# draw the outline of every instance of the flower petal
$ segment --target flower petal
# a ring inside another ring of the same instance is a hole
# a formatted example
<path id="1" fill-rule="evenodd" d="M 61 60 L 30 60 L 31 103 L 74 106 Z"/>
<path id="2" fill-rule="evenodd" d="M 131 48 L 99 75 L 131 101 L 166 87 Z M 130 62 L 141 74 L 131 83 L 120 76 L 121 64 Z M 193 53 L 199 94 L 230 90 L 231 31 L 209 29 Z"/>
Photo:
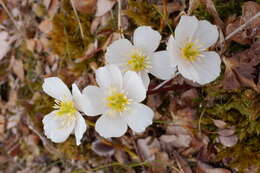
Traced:
<path id="1" fill-rule="evenodd" d="M 119 137 L 125 134 L 127 130 L 127 125 L 123 117 L 118 115 L 115 115 L 115 117 L 112 117 L 108 115 L 104 114 L 96 121 L 95 128 L 95 129 L 99 134 L 99 135 L 105 138 L 115 137 Z"/>
<path id="2" fill-rule="evenodd" d="M 100 68 L 96 70 L 96 80 L 98 84 L 101 88 L 108 88 L 112 86 L 113 87 L 119 87 L 121 90 L 122 86 L 122 83 L 123 79 L 122 74 L 118 66 L 114 65 L 107 65 L 105 66 Z"/>
<path id="3" fill-rule="evenodd" d="M 55 114 L 56 112 L 55 110 L 44 117 L 43 121 L 42 121 L 43 123 L 45 135 L 54 142 L 56 143 L 60 143 L 65 141 L 69 136 L 72 132 L 75 126 L 76 118 L 69 115 L 58 116 Z"/>
<path id="4" fill-rule="evenodd" d="M 182 62 L 179 55 L 180 55 L 180 50 L 176 41 L 173 37 L 172 35 L 171 35 L 168 41 L 167 46 L 167 50 L 171 59 L 171 60 L 173 64 L 178 64 Z"/>
<path id="5" fill-rule="evenodd" d="M 186 78 L 196 82 L 202 85 L 206 84 L 213 81 L 214 80 L 219 76 L 221 70 L 220 66 L 221 64 L 221 60 L 219 56 L 216 52 L 210 51 L 212 52 L 203 52 L 204 57 L 201 57 L 197 60 L 193 62 L 192 63 L 188 62 L 185 64 L 179 64 L 178 67 L 179 72 Z"/>
<path id="6" fill-rule="evenodd" d="M 159 32 L 154 30 L 149 26 L 139 26 L 134 32 L 133 39 L 134 43 L 134 47 L 135 46 L 139 48 L 143 48 L 143 49 L 148 52 L 146 53 L 150 52 L 154 52 L 158 47 L 160 43 L 161 37 L 160 33 Z"/>
<path id="7" fill-rule="evenodd" d="M 199 24 L 197 29 L 193 36 L 193 40 L 196 41 L 197 39 L 202 46 L 202 48 L 206 49 L 213 45 L 218 39 L 219 33 L 217 28 L 216 25 L 213 25 L 207 21 L 205 20 L 201 20 L 203 21 L 199 21 Z"/>
<path id="8" fill-rule="evenodd" d="M 94 116 L 99 115 L 105 112 L 105 105 L 104 100 L 105 96 L 104 95 L 103 90 L 95 86 L 88 86 L 83 90 L 83 94 L 86 100 L 88 100 L 84 106 L 84 113 L 85 113 L 89 116 Z"/>
<path id="9" fill-rule="evenodd" d="M 150 83 L 150 79 L 148 73 L 146 71 L 143 71 L 139 72 L 139 74 L 142 80 L 146 90 L 147 90 Z"/>
<path id="10" fill-rule="evenodd" d="M 106 60 L 108 63 L 109 64 L 114 64 L 118 65 L 125 64 L 129 57 L 128 56 L 134 47 L 130 41 L 126 39 L 120 39 L 115 41 L 109 46 L 108 47 L 105 56 Z"/>
<path id="11" fill-rule="evenodd" d="M 124 90 L 127 92 L 127 96 L 131 99 L 136 102 L 140 102 L 144 100 L 146 96 L 146 90 L 144 86 L 143 82 L 140 76 L 135 72 L 131 71 L 127 71 L 124 76 L 123 79 L 124 80 L 123 85 Z"/>
<path id="12" fill-rule="evenodd" d="M 54 98 L 61 101 L 66 100 L 71 100 L 72 98 L 70 90 L 68 88 L 63 82 L 60 78 L 56 77 L 48 77 L 50 78 L 45 78 L 42 87 L 44 92 Z"/>
<path id="13" fill-rule="evenodd" d="M 147 127 L 152 124 L 153 120 L 154 113 L 151 108 L 150 108 L 145 105 L 138 103 L 133 103 L 130 108 L 131 109 L 122 116 L 124 116 L 126 117 L 126 121 L 129 127 L 134 131 L 138 133 L 144 132 L 146 127 Z"/>
<path id="14" fill-rule="evenodd" d="M 76 144 L 79 145 L 81 144 L 81 140 L 87 128 L 86 122 L 85 121 L 81 114 L 77 112 L 77 115 L 75 127 L 74 131 L 76 139 Z"/>
<path id="15" fill-rule="evenodd" d="M 181 16 L 180 22 L 179 23 L 176 27 L 175 32 L 175 38 L 178 44 L 181 44 L 189 39 L 191 39 L 196 30 L 198 26 L 198 19 L 194 16 Z"/>
<path id="16" fill-rule="evenodd" d="M 151 65 L 152 67 L 150 71 L 151 73 L 152 74 L 158 78 L 163 80 L 167 80 L 173 78 L 176 74 L 176 65 L 173 61 L 173 59 L 169 56 L 169 52 L 167 51 L 159 51 L 152 54 L 150 59 L 151 61 Z"/>
<path id="17" fill-rule="evenodd" d="M 80 91 L 77 85 L 75 84 L 73 84 L 72 87 L 72 93 L 75 105 L 77 109 L 85 113 L 85 115 L 87 111 L 86 110 L 86 105 L 89 105 L 90 104 L 88 99 L 85 97 L 83 95 Z"/>

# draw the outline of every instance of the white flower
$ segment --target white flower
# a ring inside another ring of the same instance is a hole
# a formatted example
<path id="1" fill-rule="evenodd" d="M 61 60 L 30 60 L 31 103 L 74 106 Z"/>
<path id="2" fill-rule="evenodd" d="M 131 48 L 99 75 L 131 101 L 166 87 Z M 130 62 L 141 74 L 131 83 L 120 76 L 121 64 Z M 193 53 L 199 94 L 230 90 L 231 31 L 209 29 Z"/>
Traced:
<path id="1" fill-rule="evenodd" d="M 148 74 L 149 72 L 158 78 L 163 80 L 167 80 L 175 76 L 176 69 L 176 65 L 173 65 L 173 63 L 168 55 L 167 51 L 159 51 L 155 52 L 159 45 L 161 40 L 161 36 L 160 33 L 147 26 L 142 26 L 137 28 L 134 32 L 133 39 L 133 45 L 129 40 L 125 39 L 120 39 L 115 41 L 108 47 L 105 55 L 106 61 L 110 64 L 114 64 L 118 65 L 123 72 L 130 70 L 138 73 L 141 77 L 147 89 L 150 81 Z"/>
<path id="2" fill-rule="evenodd" d="M 0 53 L 0 60 L 3 58 L 10 49 L 10 41 L 8 41 L 9 37 L 9 34 L 7 32 L 3 31 L 1 31 L 0 34 L 0 48 L 1 46 Z"/>
<path id="3" fill-rule="evenodd" d="M 219 56 L 216 52 L 212 51 L 207 51 L 207 49 L 215 43 L 218 39 L 218 31 L 216 26 L 209 23 L 208 21 L 202 20 L 199 21 L 195 16 L 182 16 L 178 25 L 175 30 L 175 39 L 171 36 L 168 43 L 167 48 L 171 57 L 176 64 L 179 72 L 181 74 L 186 78 L 196 82 L 203 85 L 208 83 L 216 79 L 219 75 L 221 70 L 220 66 L 221 60 Z"/>
<path id="4" fill-rule="evenodd" d="M 85 105 L 87 110 L 86 114 L 90 116 L 102 115 L 97 121 L 95 125 L 96 131 L 102 136 L 106 138 L 115 137 L 119 137 L 125 134 L 128 125 L 134 132 L 140 133 L 144 131 L 146 127 L 152 124 L 152 120 L 154 115 L 153 111 L 148 107 L 140 103 L 140 102 L 144 100 L 146 96 L 146 90 L 141 79 L 136 72 L 128 71 L 122 75 L 120 69 L 115 65 L 109 65 L 99 68 L 96 72 L 96 79 L 99 87 L 95 86 L 87 86 L 83 91 L 83 95 L 89 100 L 90 104 Z"/>
<path id="5" fill-rule="evenodd" d="M 53 107 L 56 109 L 44 117 L 43 122 L 45 135 L 54 142 L 59 143 L 64 142 L 68 138 L 70 134 L 74 133 L 76 138 L 77 146 L 81 143 L 80 141 L 83 135 L 87 128 L 87 126 L 83 117 L 78 111 L 87 112 L 83 109 L 85 104 L 89 104 L 85 98 L 81 93 L 79 89 L 76 84 L 72 84 L 72 94 L 66 85 L 62 81 L 62 80 L 56 77 L 45 78 L 42 87 L 43 91 L 55 99 L 55 103 Z"/>

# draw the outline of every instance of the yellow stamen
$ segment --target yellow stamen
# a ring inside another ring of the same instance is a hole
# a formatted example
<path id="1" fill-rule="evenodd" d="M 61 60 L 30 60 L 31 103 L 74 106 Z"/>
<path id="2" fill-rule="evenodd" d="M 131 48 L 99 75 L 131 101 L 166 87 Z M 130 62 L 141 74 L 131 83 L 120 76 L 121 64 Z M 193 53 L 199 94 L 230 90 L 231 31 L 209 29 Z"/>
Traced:
<path id="1" fill-rule="evenodd" d="M 129 69 L 130 70 L 134 71 L 138 71 L 147 70 L 145 69 L 149 68 L 148 58 L 147 55 L 146 55 L 140 51 L 136 51 L 134 52 L 130 55 L 131 59 L 129 61 L 128 59 L 127 65 Z"/>
<path id="2" fill-rule="evenodd" d="M 127 109 L 126 108 L 129 103 L 129 99 L 126 97 L 124 93 L 115 91 L 112 91 L 111 95 L 106 98 L 106 103 L 107 107 L 108 107 L 113 110 L 117 112 L 122 112 Z"/>
<path id="3" fill-rule="evenodd" d="M 55 103 L 54 108 L 58 109 L 58 112 L 57 110 L 56 115 L 60 116 L 67 115 L 74 115 L 76 112 L 77 111 L 75 107 L 73 102 L 71 101 L 65 101 L 63 102 L 55 100 L 56 104 Z"/>
<path id="4" fill-rule="evenodd" d="M 192 62 L 193 61 L 197 59 L 197 57 L 201 55 L 199 48 L 201 48 L 193 42 L 187 42 L 181 50 L 181 54 L 182 58 L 186 59 L 187 60 Z"/>

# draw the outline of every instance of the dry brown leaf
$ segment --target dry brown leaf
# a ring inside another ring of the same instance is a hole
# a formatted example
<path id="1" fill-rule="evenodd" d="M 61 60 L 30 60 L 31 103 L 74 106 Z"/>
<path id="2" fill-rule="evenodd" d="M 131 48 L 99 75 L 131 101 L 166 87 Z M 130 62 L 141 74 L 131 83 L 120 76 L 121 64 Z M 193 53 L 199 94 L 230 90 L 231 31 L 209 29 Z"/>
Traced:
<path id="1" fill-rule="evenodd" d="M 256 65 L 260 64 L 260 42 L 255 42 L 251 47 L 251 48 L 244 51 L 240 53 L 238 53 L 233 56 L 228 58 L 224 56 L 223 60 L 226 66 L 225 74 L 223 83 L 224 87 L 224 89 L 230 90 L 237 89 L 241 87 L 250 87 L 257 91 L 258 92 L 260 92 L 260 86 L 257 86 L 257 82 L 254 82 L 258 80 Z"/>
<path id="2" fill-rule="evenodd" d="M 96 8 L 96 6 L 97 0 L 74 0 L 75 6 L 77 10 L 83 13 L 87 14 L 91 14 L 95 12 Z"/>
<path id="3" fill-rule="evenodd" d="M 215 119 L 212 120 L 215 126 L 217 126 L 217 127 L 222 129 L 226 127 L 227 124 L 222 120 L 216 120 L 218 119 L 214 120 Z"/>
<path id="4" fill-rule="evenodd" d="M 232 173 L 228 170 L 223 168 L 214 168 L 206 164 L 199 161 L 198 164 L 197 168 L 196 173 Z"/>
<path id="5" fill-rule="evenodd" d="M 115 0 L 97 0 L 97 8 L 95 16 L 102 16 L 106 13 L 111 10 L 116 2 Z"/>
<path id="6" fill-rule="evenodd" d="M 0 136 L 3 135 L 3 134 L 5 130 L 5 117 L 2 115 L 0 115 Z"/>
<path id="7" fill-rule="evenodd" d="M 161 143 L 163 148 L 164 148 L 168 151 L 174 147 L 179 148 L 184 148 L 189 147 L 192 140 L 192 137 L 189 135 L 163 135 L 160 137 L 160 141 Z"/>
<path id="8" fill-rule="evenodd" d="M 58 10 L 60 6 L 60 0 L 52 0 L 47 4 L 50 6 L 46 7 L 48 9 L 48 13 L 50 17 L 53 17 L 56 13 Z"/>
<path id="9" fill-rule="evenodd" d="M 43 21 L 39 24 L 39 27 L 40 31 L 47 34 L 48 33 L 52 30 L 52 21 L 49 19 L 47 19 Z"/>
<path id="10" fill-rule="evenodd" d="M 237 144 L 238 140 L 238 137 L 235 135 L 231 135 L 233 136 L 219 136 L 218 139 L 219 139 L 221 144 L 227 147 L 231 147 Z"/>
<path id="11" fill-rule="evenodd" d="M 148 137 L 144 139 L 138 139 L 137 144 L 139 150 L 145 160 L 154 160 L 155 158 L 155 152 L 158 152 L 160 148 L 160 144 L 158 140 L 156 139 L 152 140 L 150 135 L 149 137 Z"/>
<path id="12" fill-rule="evenodd" d="M 1 46 L 0 53 L 0 61 L 3 57 L 4 59 L 4 57 L 10 49 L 10 42 L 8 41 L 9 37 L 9 34 L 5 31 L 1 31 L 0 34 L 0 48 Z"/>
<path id="13" fill-rule="evenodd" d="M 21 81 L 25 80 L 24 79 L 24 69 L 22 60 L 18 60 L 14 59 L 13 65 L 12 68 L 14 72 Z"/>
<path id="14" fill-rule="evenodd" d="M 239 27 L 244 24 L 250 19 L 254 16 L 259 12 L 260 12 L 260 6 L 258 3 L 251 1 L 247 1 L 249 2 L 245 2 L 242 7 L 242 16 L 233 22 L 227 25 L 226 30 L 226 35 L 227 35 L 231 33 Z M 247 26 L 241 31 L 237 33 L 229 39 L 238 43 L 243 44 L 251 44 L 255 37 L 259 36 L 260 34 L 260 17 L 258 17 L 258 18 L 254 20 Z"/>

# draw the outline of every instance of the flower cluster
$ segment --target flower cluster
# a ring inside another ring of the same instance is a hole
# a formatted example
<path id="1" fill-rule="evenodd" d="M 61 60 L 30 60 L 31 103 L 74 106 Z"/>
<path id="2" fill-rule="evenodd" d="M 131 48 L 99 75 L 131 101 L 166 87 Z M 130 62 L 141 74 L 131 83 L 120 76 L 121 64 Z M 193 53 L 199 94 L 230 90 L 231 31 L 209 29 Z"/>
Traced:
<path id="1" fill-rule="evenodd" d="M 68 88 L 59 78 L 55 77 L 45 78 L 43 85 L 43 91 L 55 99 L 54 110 L 43 118 L 43 122 L 45 135 L 54 142 L 63 142 L 74 132 L 78 146 L 82 137 L 87 128 L 85 121 L 80 112 L 88 116 L 96 116 L 101 115 L 95 123 L 95 129 L 103 138 L 118 137 L 124 135 L 129 127 L 136 133 L 144 132 L 147 127 L 152 124 L 154 115 L 152 109 L 141 103 L 145 99 L 148 86 L 150 81 L 148 73 L 150 73 L 156 77 L 163 80 L 168 80 L 174 78 L 179 72 L 183 77 L 203 85 L 215 80 L 219 75 L 221 61 L 219 55 L 215 52 L 207 50 L 218 40 L 218 32 L 217 27 L 204 20 L 200 21 L 195 17 L 187 16 L 182 16 L 175 30 L 175 38 L 170 36 L 167 46 L 167 50 L 160 51 L 156 51 L 160 43 L 161 39 L 160 33 L 147 26 L 138 27 L 135 31 L 133 37 L 133 45 L 128 39 L 120 39 L 112 43 L 107 49 L 105 56 L 107 65 L 96 70 L 95 74 L 98 86 L 88 86 L 81 92 L 75 83 L 72 86 L 72 94 Z"/>

